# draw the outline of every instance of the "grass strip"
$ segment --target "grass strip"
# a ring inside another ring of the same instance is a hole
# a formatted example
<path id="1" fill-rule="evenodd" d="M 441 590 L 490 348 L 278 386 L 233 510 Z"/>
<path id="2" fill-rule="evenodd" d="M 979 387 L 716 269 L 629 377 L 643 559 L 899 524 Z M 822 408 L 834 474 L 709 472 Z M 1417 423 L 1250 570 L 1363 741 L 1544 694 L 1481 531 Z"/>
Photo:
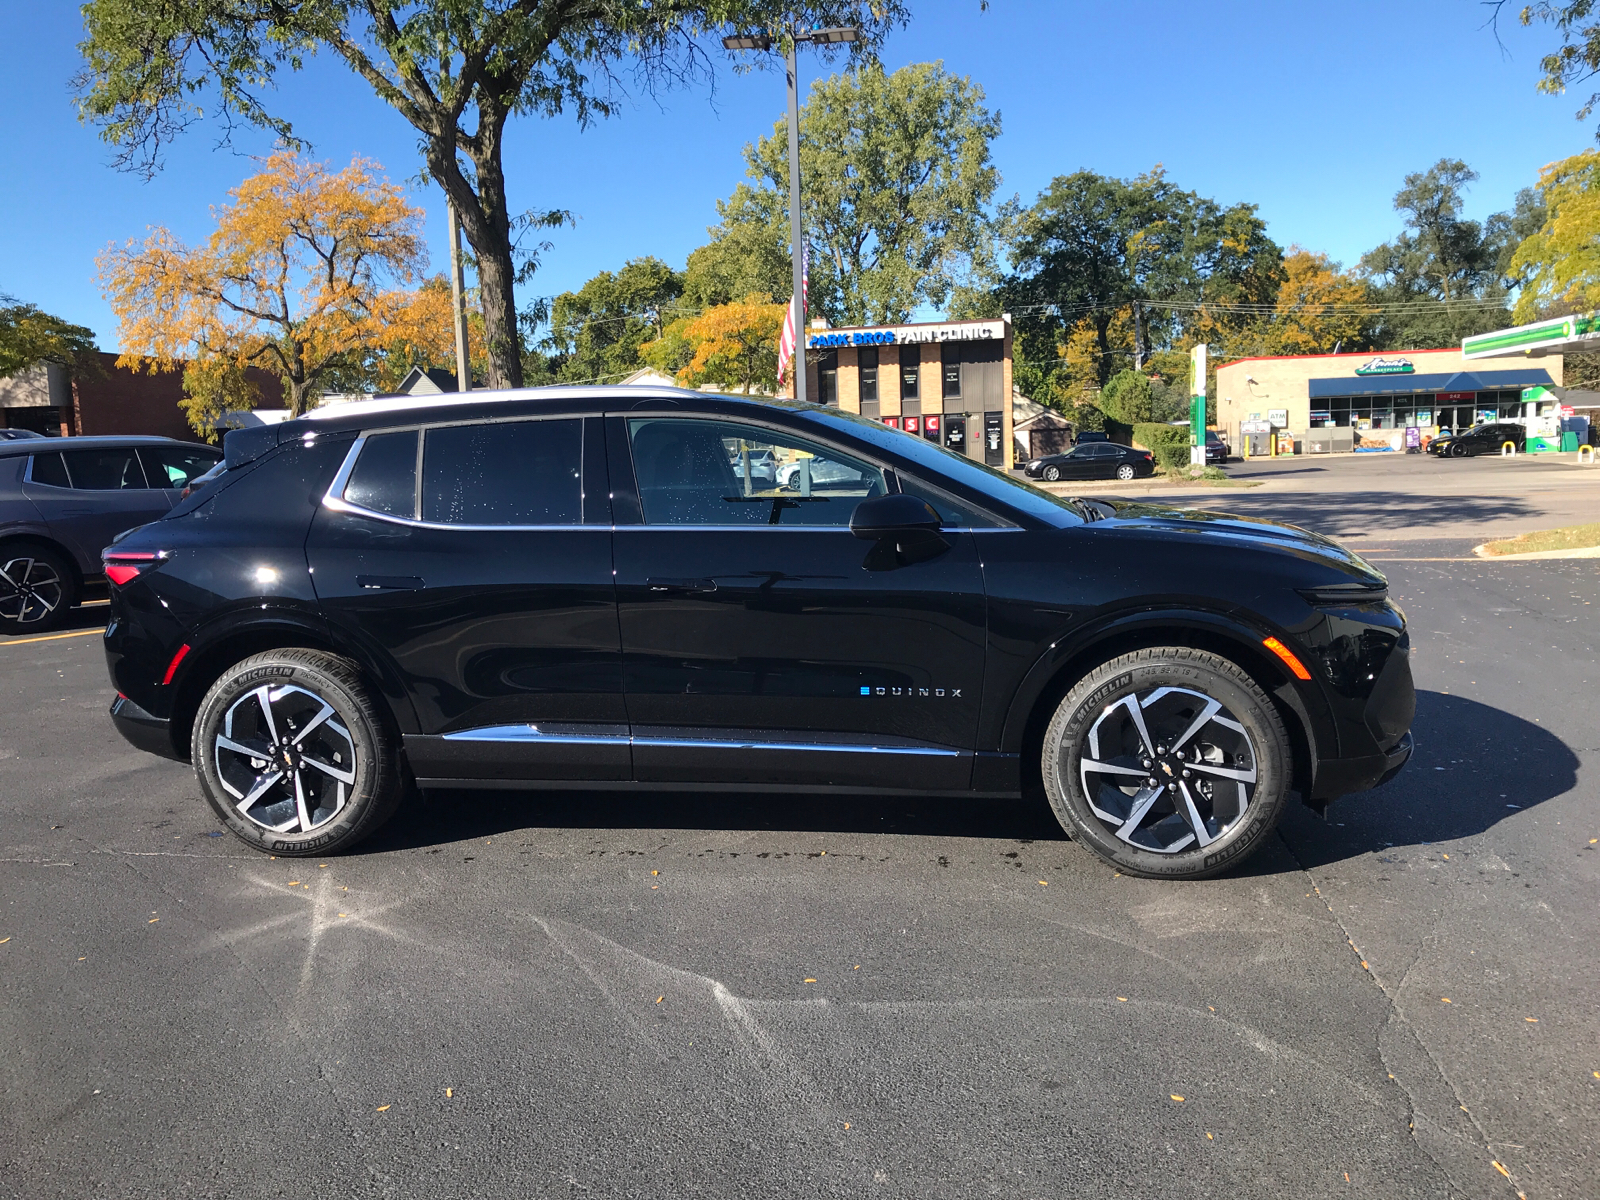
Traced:
<path id="1" fill-rule="evenodd" d="M 1490 557 L 1504 555 L 1547 551 L 1580 549 L 1600 546 L 1600 523 L 1590 523 L 1551 530 L 1534 532 L 1507 539 L 1488 542 L 1483 546 L 1483 555 Z"/>

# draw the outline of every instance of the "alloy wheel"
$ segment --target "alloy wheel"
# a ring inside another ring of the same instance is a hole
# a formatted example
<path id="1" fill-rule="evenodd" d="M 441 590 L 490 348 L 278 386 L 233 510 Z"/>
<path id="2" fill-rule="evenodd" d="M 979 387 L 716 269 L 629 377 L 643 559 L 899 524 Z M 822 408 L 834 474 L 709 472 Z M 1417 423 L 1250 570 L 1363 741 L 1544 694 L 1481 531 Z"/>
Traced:
<path id="1" fill-rule="evenodd" d="M 1134 478 L 1135 472 L 1134 467 L 1128 464 L 1123 464 L 1117 468 L 1116 475 L 1118 479 L 1126 481 Z"/>
<path id="2" fill-rule="evenodd" d="M 1142 695 L 1130 694 L 1109 705 L 1087 730 L 1080 758 L 1081 782 L 1092 812 L 1116 838 L 1138 849 L 1167 855 L 1209 845 L 1237 826 L 1249 809 L 1256 788 L 1258 756 L 1245 727 L 1217 700 L 1193 689 L 1161 686 Z"/>
<path id="3" fill-rule="evenodd" d="M 66 596 L 66 585 L 56 568 L 47 560 L 31 557 L 19 557 L 0 565 L 0 616 L 21 625 L 32 625 L 43 621 L 60 608 Z"/>
<path id="4" fill-rule="evenodd" d="M 1043 478 L 1047 481 L 1054 482 L 1059 480 L 1061 476 L 1060 468 L 1054 466 L 1048 466 L 1043 472 Z"/>
<path id="5" fill-rule="evenodd" d="M 355 743 L 333 706 L 309 690 L 293 684 L 263 685 L 243 694 L 228 709 L 214 743 L 216 774 L 239 814 L 261 828 L 275 832 L 307 833 L 330 822 L 344 809 L 356 778 Z"/>

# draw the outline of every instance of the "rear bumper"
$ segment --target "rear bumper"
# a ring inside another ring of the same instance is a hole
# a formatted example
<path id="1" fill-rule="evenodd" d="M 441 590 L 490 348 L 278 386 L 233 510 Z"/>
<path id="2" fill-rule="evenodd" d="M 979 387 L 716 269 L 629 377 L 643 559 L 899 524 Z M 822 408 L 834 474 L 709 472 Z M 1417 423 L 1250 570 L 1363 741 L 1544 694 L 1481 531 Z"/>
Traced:
<path id="1" fill-rule="evenodd" d="M 170 734 L 170 721 L 151 714 L 125 696 L 119 694 L 109 709 L 112 722 L 124 739 L 138 749 L 177 761 L 185 761 L 174 750 Z"/>
<path id="2" fill-rule="evenodd" d="M 1317 766 L 1311 799 L 1320 803 L 1330 801 L 1343 795 L 1372 789 L 1387 782 L 1399 773 L 1411 756 L 1414 748 L 1413 737 L 1408 730 L 1391 750 L 1380 754 L 1355 758 L 1322 760 Z"/>

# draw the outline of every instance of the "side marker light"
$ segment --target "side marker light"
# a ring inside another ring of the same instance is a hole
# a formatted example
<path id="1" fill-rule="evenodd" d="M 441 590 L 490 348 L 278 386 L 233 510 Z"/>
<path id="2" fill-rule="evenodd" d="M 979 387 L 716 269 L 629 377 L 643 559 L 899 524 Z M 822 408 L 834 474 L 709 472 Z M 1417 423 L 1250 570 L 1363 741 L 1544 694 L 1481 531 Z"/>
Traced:
<path id="1" fill-rule="evenodd" d="M 1269 637 L 1261 643 L 1285 664 L 1296 678 L 1303 681 L 1308 681 L 1312 680 L 1312 675 L 1296 656 L 1277 637 Z"/>

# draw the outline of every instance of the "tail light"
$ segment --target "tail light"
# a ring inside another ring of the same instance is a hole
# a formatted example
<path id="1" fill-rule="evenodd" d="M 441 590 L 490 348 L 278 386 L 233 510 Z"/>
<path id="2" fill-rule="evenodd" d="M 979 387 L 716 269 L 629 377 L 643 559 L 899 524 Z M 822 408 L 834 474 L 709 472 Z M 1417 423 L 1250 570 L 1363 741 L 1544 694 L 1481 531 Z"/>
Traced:
<path id="1" fill-rule="evenodd" d="M 166 555 L 162 552 L 118 551 L 108 551 L 102 554 L 103 569 L 108 580 L 115 586 L 125 586 L 146 570 L 156 565 Z"/>

